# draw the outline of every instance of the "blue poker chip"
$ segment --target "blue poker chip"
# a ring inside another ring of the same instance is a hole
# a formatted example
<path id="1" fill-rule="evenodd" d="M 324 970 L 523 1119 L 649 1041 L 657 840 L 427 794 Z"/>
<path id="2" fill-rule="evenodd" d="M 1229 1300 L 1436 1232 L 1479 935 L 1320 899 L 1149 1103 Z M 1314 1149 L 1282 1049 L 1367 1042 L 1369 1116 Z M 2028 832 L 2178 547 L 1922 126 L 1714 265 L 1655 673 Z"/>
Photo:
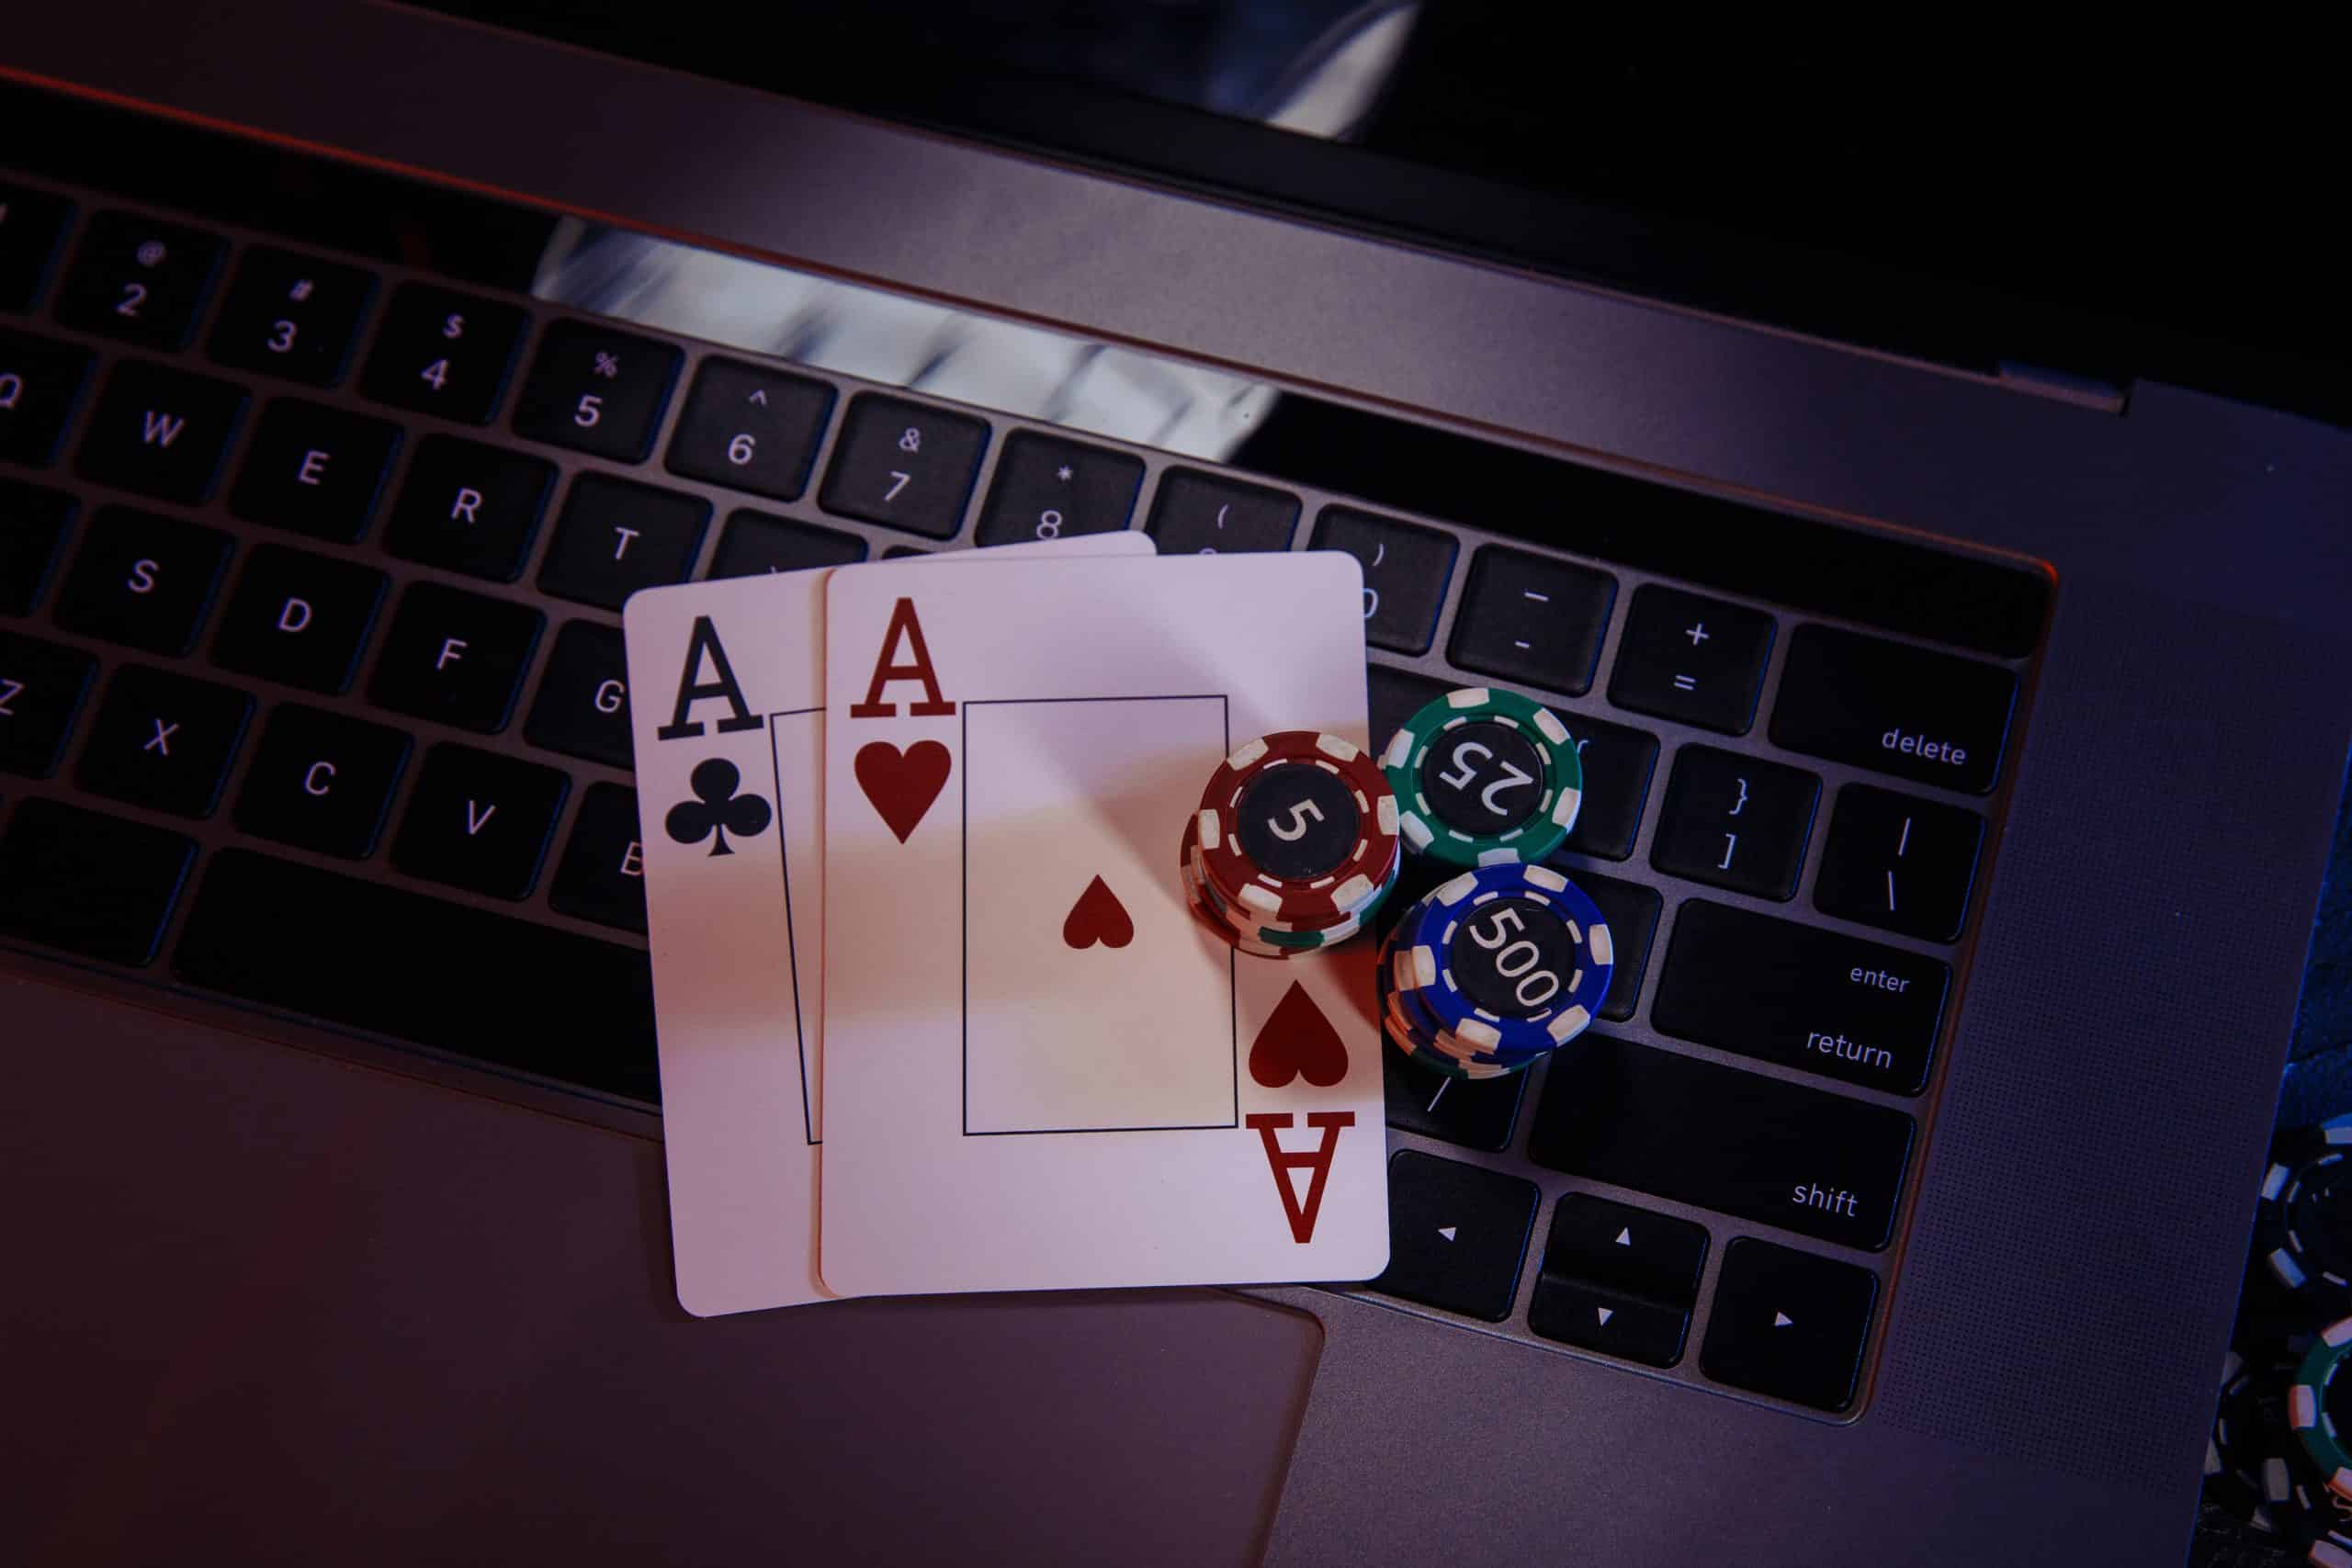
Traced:
<path id="1" fill-rule="evenodd" d="M 1403 1010 L 1399 997 L 1388 981 L 1390 965 L 1385 961 L 1375 966 L 1377 1002 L 1384 1037 L 1412 1063 L 1426 1070 L 1453 1078 L 1479 1079 L 1498 1077 L 1521 1069 L 1527 1063 L 1510 1066 L 1477 1059 L 1476 1054 L 1460 1051 L 1436 1041 Z"/>
<path id="2" fill-rule="evenodd" d="M 1392 987 L 1417 1003 L 1436 1024 L 1439 1034 L 1501 1063 L 1521 1065 L 1570 1041 L 1589 1027 L 1607 995 L 1613 970 L 1613 944 L 1605 920 L 1592 900 L 1564 875 L 1545 866 L 1499 863 L 1471 870 L 1434 889 L 1403 919 L 1393 937 Z"/>

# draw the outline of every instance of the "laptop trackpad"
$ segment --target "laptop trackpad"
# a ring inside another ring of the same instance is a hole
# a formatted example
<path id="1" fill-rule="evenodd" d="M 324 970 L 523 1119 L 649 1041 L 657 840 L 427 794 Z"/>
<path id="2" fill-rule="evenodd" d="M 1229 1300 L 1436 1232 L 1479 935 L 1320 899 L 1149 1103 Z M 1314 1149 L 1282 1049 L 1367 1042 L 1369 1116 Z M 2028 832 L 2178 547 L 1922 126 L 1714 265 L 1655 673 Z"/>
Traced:
<path id="1" fill-rule="evenodd" d="M 13 1408 L 6 1460 L 38 1557 L 135 1561 L 242 1555 L 368 1559 L 942 1561 L 1253 1562 L 1261 1550 L 1322 1337 L 1311 1317 L 1217 1292 L 1168 1292 L 846 1303 L 712 1321 L 688 1318 L 673 1298 L 657 1145 L 40 987 L 0 983 L 17 1080 L 0 1120 L 16 1174 L 1 1210 L 20 1269 L 0 1309 Z"/>

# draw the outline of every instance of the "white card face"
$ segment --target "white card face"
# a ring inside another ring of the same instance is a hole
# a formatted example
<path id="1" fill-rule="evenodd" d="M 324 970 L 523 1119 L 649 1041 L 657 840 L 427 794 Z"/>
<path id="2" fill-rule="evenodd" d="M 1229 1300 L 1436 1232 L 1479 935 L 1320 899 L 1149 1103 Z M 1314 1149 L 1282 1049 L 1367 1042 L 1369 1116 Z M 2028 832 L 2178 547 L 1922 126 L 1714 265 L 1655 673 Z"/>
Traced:
<path id="1" fill-rule="evenodd" d="M 657 1021 L 676 1280 L 681 1304 L 700 1316 L 805 1303 L 830 1295 L 816 1269 L 817 1178 L 824 1122 L 821 1022 L 824 569 L 659 588 L 632 595 L 623 611 Z M 1036 555 L 1148 557 L 1155 547 L 1145 534 L 1127 532 L 938 557 L 953 570 L 989 569 Z"/>
<path id="2" fill-rule="evenodd" d="M 1367 1279 L 1386 1264 L 1385 1145 L 1369 940 L 1289 962 L 1239 955 L 1193 919 L 1179 876 L 1181 838 L 1211 772 L 1240 742 L 1277 728 L 1329 731 L 1362 746 L 1366 738 L 1361 570 L 1345 555 L 1317 553 L 1125 560 L 1032 560 L 967 579 L 933 563 L 840 570 L 828 585 L 826 1107 L 820 1264 L 828 1285 L 846 1294 Z"/>

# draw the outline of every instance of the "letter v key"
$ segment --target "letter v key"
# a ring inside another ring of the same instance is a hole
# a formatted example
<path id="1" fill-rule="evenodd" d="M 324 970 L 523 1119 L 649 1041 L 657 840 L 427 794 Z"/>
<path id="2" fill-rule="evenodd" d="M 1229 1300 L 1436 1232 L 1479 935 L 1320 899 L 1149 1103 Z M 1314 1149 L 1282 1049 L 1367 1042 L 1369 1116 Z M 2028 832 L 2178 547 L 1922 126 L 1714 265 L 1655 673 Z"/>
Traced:
<path id="1" fill-rule="evenodd" d="M 469 797 L 467 802 L 467 835 L 470 837 L 477 836 L 491 820 L 496 809 L 495 803 L 482 806 Z"/>

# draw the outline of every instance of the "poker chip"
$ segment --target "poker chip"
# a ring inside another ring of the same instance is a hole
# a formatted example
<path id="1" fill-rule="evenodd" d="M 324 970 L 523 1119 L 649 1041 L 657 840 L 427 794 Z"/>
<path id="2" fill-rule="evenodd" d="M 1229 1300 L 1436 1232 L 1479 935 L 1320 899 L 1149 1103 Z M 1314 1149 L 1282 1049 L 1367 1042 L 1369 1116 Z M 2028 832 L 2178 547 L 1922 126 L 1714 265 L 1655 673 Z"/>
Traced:
<path id="1" fill-rule="evenodd" d="M 1581 802 L 1582 771 L 1575 745 L 1556 714 L 1516 692 L 1464 687 L 1430 701 L 1406 721 L 1381 753 L 1380 767 L 1397 803 L 1397 829 L 1410 850 L 1461 867 L 1539 862 L 1557 849 L 1574 825 Z"/>
<path id="2" fill-rule="evenodd" d="M 1417 1066 L 1446 1077 L 1467 1079 L 1483 1079 L 1501 1077 L 1522 1067 L 1479 1061 L 1441 1049 L 1434 1041 L 1423 1034 L 1399 1007 L 1396 995 L 1388 981 L 1388 964 L 1385 962 L 1375 965 L 1378 1008 L 1385 1037 Z"/>
<path id="3" fill-rule="evenodd" d="M 1357 935 L 1363 917 L 1352 915 L 1319 931 L 1301 932 L 1256 926 L 1242 912 L 1232 910 L 1207 883 L 1199 863 L 1195 821 L 1188 819 L 1179 849 L 1180 874 L 1193 915 L 1204 927 L 1237 950 L 1261 958 L 1289 959 L 1315 953 Z M 1393 876 L 1379 888 L 1374 902 L 1393 882 Z"/>
<path id="4" fill-rule="evenodd" d="M 2308 1551 L 2310 1562 L 2352 1564 L 2352 1501 L 2333 1494 L 2293 1423 L 2293 1403 L 2307 1336 L 2258 1335 L 2228 1356 L 2206 1460 L 2205 1495 L 2258 1528 L 2279 1535 L 2283 1543 Z"/>
<path id="5" fill-rule="evenodd" d="M 2352 1309 L 2352 1114 L 2282 1134 L 2274 1145 L 2273 1158 L 2264 1176 L 2256 1218 L 2256 1250 L 2272 1282 L 2294 1298 L 2329 1314 Z"/>
<path id="6" fill-rule="evenodd" d="M 1442 1036 L 1500 1063 L 1522 1065 L 1570 1041 L 1590 1024 L 1608 991 L 1613 969 L 1613 945 L 1605 920 L 1589 897 L 1564 875 L 1546 867 L 1496 863 L 1464 873 L 1436 888 L 1407 913 L 1388 940 L 1388 982 L 1424 1009 Z"/>
<path id="7" fill-rule="evenodd" d="M 2295 1369 L 2287 1393 L 2288 1422 L 2327 1487 L 2340 1496 L 2352 1500 L 2352 1452 L 2347 1452 L 2345 1428 L 2352 1427 L 2352 1372 L 2346 1371 L 2346 1361 L 2352 1361 L 2352 1316 L 2333 1323 L 2320 1332 Z"/>
<path id="8" fill-rule="evenodd" d="M 1401 853 L 1396 799 L 1372 757 L 1340 737 L 1306 730 L 1279 731 L 1249 742 L 1221 762 L 1204 788 L 1189 837 L 1187 857 L 1222 910 L 1231 910 L 1238 930 L 1261 933 L 1255 940 L 1272 946 L 1265 932 L 1300 936 L 1363 922 L 1393 887 Z"/>

